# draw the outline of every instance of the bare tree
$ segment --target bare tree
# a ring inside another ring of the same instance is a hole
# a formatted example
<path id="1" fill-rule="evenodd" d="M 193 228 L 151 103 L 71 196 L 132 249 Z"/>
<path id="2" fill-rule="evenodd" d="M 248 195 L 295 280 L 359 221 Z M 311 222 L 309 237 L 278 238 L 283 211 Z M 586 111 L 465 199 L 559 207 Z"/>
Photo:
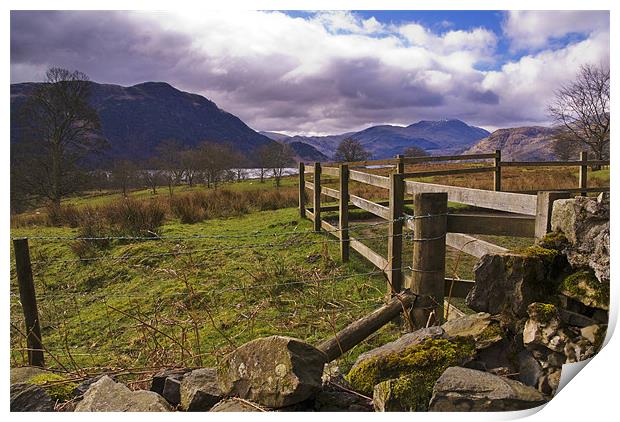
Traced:
<path id="1" fill-rule="evenodd" d="M 219 182 L 223 180 L 226 175 L 226 172 L 232 168 L 234 153 L 229 146 L 211 142 L 203 142 L 199 147 L 198 155 L 200 162 L 200 167 L 204 173 L 205 178 L 207 183 L 207 187 L 212 187 L 217 188 Z"/>
<path id="2" fill-rule="evenodd" d="M 136 165 L 132 162 L 128 160 L 118 160 L 115 161 L 111 172 L 112 180 L 115 186 L 120 189 L 125 199 L 128 195 L 128 190 L 132 184 L 135 180 L 137 169 Z"/>
<path id="3" fill-rule="evenodd" d="M 151 158 L 142 163 L 141 168 L 139 171 L 139 177 L 142 183 L 146 186 L 151 190 L 152 195 L 157 195 L 157 187 L 164 184 L 167 180 L 165 177 L 164 172 L 159 166 L 160 164 L 157 158 Z"/>
<path id="4" fill-rule="evenodd" d="M 158 168 L 162 169 L 167 181 L 170 197 L 173 193 L 173 186 L 179 183 L 183 179 L 184 171 L 182 164 L 181 155 L 184 148 L 182 143 L 178 140 L 172 139 L 162 141 L 156 148 L 157 156 L 156 164 Z"/>
<path id="5" fill-rule="evenodd" d="M 407 147 L 404 151 L 404 155 L 408 157 L 420 157 L 429 156 L 428 152 L 422 148 L 417 146 L 409 146 L 411 147 Z"/>
<path id="6" fill-rule="evenodd" d="M 608 67 L 588 64 L 581 66 L 575 80 L 568 84 L 562 85 L 560 89 L 556 91 L 554 101 L 548 108 L 549 113 L 557 125 L 557 138 L 564 142 L 574 142 L 589 150 L 595 155 L 596 159 L 601 160 L 609 156 L 610 128 L 610 72 Z"/>
<path id="7" fill-rule="evenodd" d="M 362 161 L 367 160 L 371 158 L 371 153 L 365 150 L 362 145 L 361 142 L 352 138 L 347 138 L 342 140 L 338 146 L 336 152 L 334 156 L 334 160 L 338 162 L 345 162 Z"/>
<path id="8" fill-rule="evenodd" d="M 63 197 L 80 189 L 80 181 L 84 179 L 81 166 L 86 158 L 102 151 L 107 145 L 100 132 L 101 125 L 97 112 L 88 102 L 91 86 L 88 76 L 82 72 L 53 67 L 47 70 L 45 81 L 37 86 L 19 111 L 17 118 L 20 123 L 20 140 L 11 152 L 12 189 L 23 190 L 30 196 L 46 198 L 55 205 L 59 205 Z"/>
<path id="9" fill-rule="evenodd" d="M 179 163 L 183 172 L 183 175 L 189 186 L 189 187 L 193 187 L 195 179 L 199 176 L 201 164 L 200 158 L 196 150 L 190 149 L 186 149 L 179 152 Z"/>
<path id="10" fill-rule="evenodd" d="M 275 142 L 265 148 L 265 166 L 271 170 L 274 180 L 275 186 L 279 188 L 281 183 L 281 179 L 285 168 L 292 165 L 294 161 L 293 158 L 294 155 L 292 150 L 288 144 L 282 144 Z"/>
<path id="11" fill-rule="evenodd" d="M 270 149 L 271 145 L 263 145 L 258 151 L 258 160 L 260 179 L 260 183 L 264 183 L 264 180 L 267 169 L 269 166 L 270 154 Z"/>

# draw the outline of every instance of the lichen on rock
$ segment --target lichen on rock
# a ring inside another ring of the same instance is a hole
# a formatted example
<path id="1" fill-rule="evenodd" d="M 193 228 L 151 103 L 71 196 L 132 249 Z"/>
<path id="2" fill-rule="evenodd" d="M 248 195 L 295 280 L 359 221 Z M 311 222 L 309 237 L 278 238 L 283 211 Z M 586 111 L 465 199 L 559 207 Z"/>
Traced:
<path id="1" fill-rule="evenodd" d="M 588 306 L 605 310 L 609 310 L 610 292 L 609 285 L 601 282 L 597 279 L 593 271 L 589 269 L 583 269 L 572 274 L 565 278 L 558 287 L 559 292 Z"/>

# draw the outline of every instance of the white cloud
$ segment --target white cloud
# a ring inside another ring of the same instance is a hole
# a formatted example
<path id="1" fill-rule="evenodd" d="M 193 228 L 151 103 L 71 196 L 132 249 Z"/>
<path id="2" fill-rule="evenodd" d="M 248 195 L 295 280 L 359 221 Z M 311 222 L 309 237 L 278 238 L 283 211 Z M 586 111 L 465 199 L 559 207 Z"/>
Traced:
<path id="1" fill-rule="evenodd" d="M 527 49 L 537 49 L 545 46 L 550 39 L 559 38 L 571 33 L 588 35 L 601 30 L 607 30 L 609 26 L 609 11 L 509 11 L 502 25 L 504 33 L 511 41 L 511 47 L 516 50 Z"/>

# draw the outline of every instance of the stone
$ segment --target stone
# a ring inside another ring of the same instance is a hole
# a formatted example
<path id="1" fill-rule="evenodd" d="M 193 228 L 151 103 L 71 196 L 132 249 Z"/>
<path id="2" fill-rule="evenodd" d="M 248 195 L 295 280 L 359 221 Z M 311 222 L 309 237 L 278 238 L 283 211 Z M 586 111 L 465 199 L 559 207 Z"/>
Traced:
<path id="1" fill-rule="evenodd" d="M 213 368 L 201 368 L 190 372 L 184 375 L 180 385 L 180 404 L 182 409 L 189 411 L 207 411 L 214 405 L 221 400 L 224 395 L 219 385 L 217 377 L 217 370 Z"/>
<path id="2" fill-rule="evenodd" d="M 429 406 L 429 411 L 510 411 L 530 409 L 544 404 L 547 400 L 538 390 L 514 380 L 484 372 L 460 367 L 451 367 L 444 372 L 433 387 L 433 394 Z"/>
<path id="3" fill-rule="evenodd" d="M 562 352 L 566 343 L 570 340 L 566 332 L 560 327 L 561 323 L 559 313 L 557 309 L 554 305 L 541 303 L 535 303 L 529 304 L 528 311 L 529 318 L 526 322 L 523 332 L 523 344 L 530 349 L 540 346 L 556 352 Z"/>
<path id="4" fill-rule="evenodd" d="M 178 406 L 181 402 L 181 381 L 172 377 L 168 377 L 165 381 L 164 388 L 161 394 L 164 399 L 173 406 Z"/>
<path id="5" fill-rule="evenodd" d="M 163 412 L 172 410 L 170 406 L 165 399 L 155 392 L 143 390 L 135 391 L 131 390 L 123 384 L 114 382 L 109 376 L 104 376 L 100 379 L 91 385 L 84 395 L 83 399 L 76 405 L 75 412 Z"/>
<path id="6" fill-rule="evenodd" d="M 590 358 L 594 356 L 597 350 L 590 342 L 583 338 L 579 338 L 574 341 L 567 341 L 564 347 L 563 353 L 566 357 L 566 363 L 572 363 L 582 361 Z"/>
<path id="7" fill-rule="evenodd" d="M 358 395 L 344 391 L 330 391 L 322 390 L 317 393 L 314 402 L 314 410 L 318 411 L 327 412 L 364 411 L 373 411 L 373 406 L 371 400 L 366 399 Z"/>
<path id="8" fill-rule="evenodd" d="M 178 369 L 177 367 L 173 369 L 165 369 L 161 371 L 154 375 L 152 381 L 150 390 L 159 394 L 163 395 L 165 383 L 168 378 L 172 378 L 179 381 L 182 379 L 184 374 L 191 370 L 187 368 Z"/>
<path id="9" fill-rule="evenodd" d="M 474 342 L 471 337 L 457 337 L 452 339 L 436 338 L 420 336 L 416 342 L 403 349 L 388 353 L 375 354 L 355 364 L 347 375 L 347 379 L 353 389 L 364 395 L 374 395 L 376 385 L 388 380 L 392 380 L 385 389 L 376 393 L 385 395 L 384 391 L 392 391 L 391 397 L 406 404 L 408 409 L 419 411 L 425 411 L 431 396 L 432 386 L 447 367 L 461 365 L 472 360 L 476 352 Z"/>
<path id="10" fill-rule="evenodd" d="M 581 336 L 588 340 L 592 344 L 599 347 L 602 343 L 604 339 L 606 331 L 602 325 L 597 324 L 593 324 L 586 327 L 581 328 L 580 331 Z"/>
<path id="11" fill-rule="evenodd" d="M 486 348 L 500 341 L 504 338 L 504 334 L 500 326 L 499 322 L 493 319 L 489 313 L 481 312 L 470 315 L 466 315 L 462 317 L 453 319 L 443 324 L 442 327 L 445 333 L 450 337 L 473 337 L 476 343 L 476 348 L 479 350 Z"/>
<path id="12" fill-rule="evenodd" d="M 17 383 L 10 386 L 10 412 L 50 412 L 54 410 L 54 402 L 44 389 L 38 386 L 26 383 Z"/>
<path id="13" fill-rule="evenodd" d="M 418 394 L 419 386 L 416 385 L 416 381 L 412 377 L 404 376 L 399 378 L 391 379 L 378 383 L 373 390 L 373 407 L 376 412 L 405 412 L 422 410 L 426 409 L 428 402 L 428 397 L 424 394 Z"/>
<path id="14" fill-rule="evenodd" d="M 427 339 L 447 339 L 448 337 L 442 327 L 434 326 L 426 328 L 420 329 L 402 336 L 396 340 L 388 343 L 359 355 L 353 367 L 366 360 L 401 352 L 411 346 L 418 344 Z"/>
<path id="15" fill-rule="evenodd" d="M 561 369 L 554 369 L 548 374 L 541 378 L 539 383 L 538 388 L 543 394 L 550 396 L 554 396 L 558 388 L 561 375 Z"/>
<path id="16" fill-rule="evenodd" d="M 79 384 L 77 386 L 74 390 L 74 394 L 77 396 L 81 396 L 84 395 L 91 385 L 100 380 L 104 375 L 100 375 L 95 377 L 89 378 L 83 381 Z M 115 382 L 115 378 L 112 376 L 109 377 Z"/>
<path id="17" fill-rule="evenodd" d="M 609 284 L 599 282 L 594 273 L 590 269 L 578 271 L 566 277 L 561 283 L 558 289 L 560 293 L 587 306 L 604 310 L 609 310 L 610 295 Z"/>
<path id="18" fill-rule="evenodd" d="M 466 298 L 466 304 L 472 309 L 479 312 L 487 312 L 493 314 L 508 313 L 517 317 L 526 317 L 527 307 L 530 303 L 543 300 L 555 289 L 554 280 L 557 276 L 559 256 L 558 251 L 534 246 L 519 252 L 514 252 L 499 254 L 486 254 L 479 260 L 474 269 L 475 275 L 475 283 Z"/>
<path id="19" fill-rule="evenodd" d="M 554 201 L 551 223 L 552 230 L 563 233 L 571 245 L 564 251 L 571 265 L 575 268 L 589 267 L 593 269 L 597 279 L 608 287 L 609 283 L 610 260 L 609 249 L 610 222 L 609 224 L 610 210 L 609 193 L 602 193 L 598 198 L 580 197 Z"/>
<path id="20" fill-rule="evenodd" d="M 53 374 L 53 372 L 48 371 L 42 368 L 34 366 L 27 366 L 23 367 L 16 367 L 10 369 L 10 384 L 16 384 L 29 383 L 30 380 L 35 377 L 44 374 Z"/>
<path id="21" fill-rule="evenodd" d="M 252 401 L 271 408 L 280 408 L 299 403 L 313 396 L 321 387 L 321 378 L 326 360 L 326 355 L 314 347 L 298 339 L 280 336 L 273 336 L 254 340 L 239 347 L 225 358 L 218 368 L 218 377 L 221 390 L 228 396 L 235 396 Z"/>
<path id="22" fill-rule="evenodd" d="M 244 400 L 240 400 L 235 398 L 223 400 L 213 406 L 209 411 L 212 412 L 259 412 L 268 411 L 257 404 L 248 402 Z"/>
<path id="23" fill-rule="evenodd" d="M 537 387 L 539 382 L 540 377 L 544 375 L 542 367 L 538 360 L 534 358 L 530 352 L 524 350 L 518 355 L 519 365 L 519 381 L 528 386 Z"/>

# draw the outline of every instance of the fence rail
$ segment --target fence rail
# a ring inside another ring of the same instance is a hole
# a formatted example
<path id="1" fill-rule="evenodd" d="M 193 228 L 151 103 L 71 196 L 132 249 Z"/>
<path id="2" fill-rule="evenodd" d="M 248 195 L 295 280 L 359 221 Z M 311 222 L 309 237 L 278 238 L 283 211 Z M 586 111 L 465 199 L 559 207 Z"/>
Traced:
<path id="1" fill-rule="evenodd" d="M 314 164 L 313 183 L 304 182 L 303 166 L 300 170 L 300 198 L 305 195 L 304 188 L 314 191 L 312 209 L 307 209 L 300 201 L 300 213 L 313 221 L 317 232 L 324 228 L 340 239 L 342 260 L 347 261 L 351 247 L 385 274 L 388 279 L 387 291 L 393 295 L 407 288 L 426 299 L 417 301 L 413 312 L 419 324 L 428 323 L 428 317 L 441 322 L 445 295 L 464 298 L 473 285 L 474 281 L 445 278 L 445 247 L 449 246 L 477 258 L 490 253 L 506 253 L 508 249 L 471 235 L 490 235 L 529 238 L 540 238 L 549 231 L 552 205 L 555 200 L 568 197 L 573 193 L 608 191 L 608 187 L 587 187 L 588 166 L 609 165 L 609 160 L 588 160 L 587 153 L 581 153 L 579 161 L 517 162 L 502 161 L 500 149 L 493 153 L 427 157 L 404 157 L 400 155 L 392 159 L 359 161 L 337 164 Z M 540 167 L 573 166 L 579 167 L 579 186 L 573 189 L 562 189 L 558 192 L 540 191 L 502 192 L 502 167 Z M 362 239 L 343 235 L 348 223 L 350 209 L 361 209 L 388 222 L 387 258 L 363 244 Z M 449 175 L 475 174 L 476 173 L 493 173 L 493 190 L 478 189 L 414 181 L 405 179 Z M 460 169 L 405 172 L 405 164 L 416 164 L 430 162 L 467 162 L 492 159 L 494 165 Z M 375 201 L 348 193 L 350 180 L 387 190 L 389 201 Z M 404 231 L 413 232 L 413 262 L 410 276 L 402 273 L 403 251 Z M 487 211 L 470 213 L 447 213 L 447 201 L 480 208 Z M 351 168 L 391 166 L 393 170 L 389 177 Z M 321 211 L 339 211 L 339 227 L 321 220 Z M 321 186 L 321 174 L 339 178 L 339 190 Z M 321 207 L 321 194 L 339 201 L 338 206 Z M 414 215 L 405 214 L 404 204 L 413 204 Z M 413 200 L 404 197 L 408 195 L 414 196 Z"/>

